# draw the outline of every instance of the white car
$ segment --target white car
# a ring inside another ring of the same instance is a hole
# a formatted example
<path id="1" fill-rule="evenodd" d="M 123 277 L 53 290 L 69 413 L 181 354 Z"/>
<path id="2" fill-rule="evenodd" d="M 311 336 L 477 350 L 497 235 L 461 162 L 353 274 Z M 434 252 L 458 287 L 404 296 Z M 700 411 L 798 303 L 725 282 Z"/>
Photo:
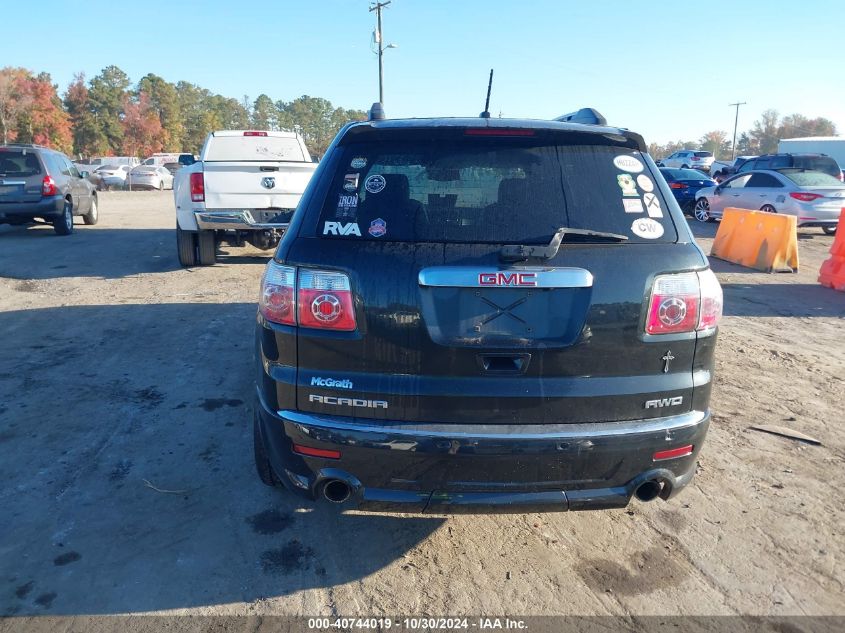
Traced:
<path id="1" fill-rule="evenodd" d="M 670 168 L 695 169 L 709 173 L 714 160 L 713 154 L 707 151 L 685 150 L 681 150 L 657 162 L 658 166 Z"/>
<path id="2" fill-rule="evenodd" d="M 721 218 L 725 208 L 732 207 L 793 215 L 797 217 L 798 227 L 820 227 L 827 234 L 835 233 L 841 210 L 845 207 L 845 185 L 837 179 L 823 172 L 791 168 L 776 170 L 758 170 L 737 174 L 715 187 L 702 188 L 697 192 L 694 213 L 695 218 L 703 223 Z"/>
<path id="3" fill-rule="evenodd" d="M 150 165 L 141 165 L 132 169 L 129 173 L 127 180 L 127 186 L 133 189 L 172 189 L 174 179 L 170 171 L 162 166 Z"/>
<path id="4" fill-rule="evenodd" d="M 102 178 L 103 185 L 107 190 L 113 187 L 122 188 L 125 186 L 127 177 L 130 170 L 129 165 L 105 165 L 95 170 Z"/>

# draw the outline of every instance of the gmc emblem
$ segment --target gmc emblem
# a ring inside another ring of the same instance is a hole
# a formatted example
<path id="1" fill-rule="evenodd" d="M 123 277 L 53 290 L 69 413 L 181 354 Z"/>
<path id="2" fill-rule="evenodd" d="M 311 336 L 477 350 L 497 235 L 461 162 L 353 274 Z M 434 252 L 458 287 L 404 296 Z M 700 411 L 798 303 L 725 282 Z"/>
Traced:
<path id="1" fill-rule="evenodd" d="M 481 286 L 537 286 L 537 273 L 499 272 L 493 273 L 479 273 L 478 278 L 478 284 Z"/>

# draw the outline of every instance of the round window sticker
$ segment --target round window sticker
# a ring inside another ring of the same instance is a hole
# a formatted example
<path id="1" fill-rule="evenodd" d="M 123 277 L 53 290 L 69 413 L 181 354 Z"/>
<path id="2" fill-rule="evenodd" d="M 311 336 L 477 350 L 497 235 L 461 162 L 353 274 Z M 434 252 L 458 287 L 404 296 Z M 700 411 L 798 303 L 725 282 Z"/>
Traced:
<path id="1" fill-rule="evenodd" d="M 643 164 L 635 157 L 628 155 L 618 155 L 613 160 L 614 165 L 619 169 L 627 172 L 636 173 L 642 172 L 644 168 Z"/>
<path id="2" fill-rule="evenodd" d="M 656 239 L 662 236 L 664 232 L 662 225 L 656 221 L 650 218 L 641 218 L 634 221 L 631 227 L 631 231 L 636 235 L 645 239 Z"/>
<path id="3" fill-rule="evenodd" d="M 652 181 L 648 176 L 642 174 L 637 176 L 636 181 L 640 188 L 644 191 L 650 193 L 654 191 L 654 185 Z"/>
<path id="4" fill-rule="evenodd" d="M 381 175 L 372 175 L 367 178 L 365 182 L 365 187 L 366 191 L 372 194 L 377 194 L 384 190 L 386 186 L 386 179 Z"/>

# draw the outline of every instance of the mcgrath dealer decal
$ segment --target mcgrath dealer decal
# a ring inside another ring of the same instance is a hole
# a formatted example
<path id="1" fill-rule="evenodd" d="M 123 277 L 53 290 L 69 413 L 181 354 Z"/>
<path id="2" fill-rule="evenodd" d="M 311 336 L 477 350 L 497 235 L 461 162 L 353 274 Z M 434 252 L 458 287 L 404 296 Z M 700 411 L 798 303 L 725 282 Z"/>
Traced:
<path id="1" fill-rule="evenodd" d="M 347 379 L 339 380 L 331 378 L 312 377 L 310 383 L 311 386 L 316 386 L 349 389 L 353 389 L 353 384 L 351 380 Z"/>

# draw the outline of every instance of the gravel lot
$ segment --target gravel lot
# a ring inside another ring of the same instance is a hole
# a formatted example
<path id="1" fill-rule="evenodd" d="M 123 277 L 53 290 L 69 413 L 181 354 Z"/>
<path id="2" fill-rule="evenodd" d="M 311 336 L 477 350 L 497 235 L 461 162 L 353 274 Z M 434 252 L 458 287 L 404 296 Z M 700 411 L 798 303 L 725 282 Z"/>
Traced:
<path id="1" fill-rule="evenodd" d="M 0 227 L 0 331 L 5 341 L 0 368 L 0 615 L 65 615 L 138 613 L 367 615 L 390 614 L 664 614 L 845 615 L 845 503 L 845 452 L 841 428 L 845 395 L 845 294 L 820 287 L 815 277 L 833 239 L 817 229 L 800 230 L 801 273 L 769 275 L 713 261 L 725 289 L 726 313 L 717 354 L 717 383 L 712 403 L 715 415 L 694 484 L 671 502 L 633 503 L 628 509 L 589 513 L 459 516 L 339 514 L 322 504 L 303 504 L 261 485 L 254 472 L 251 441 L 252 339 L 257 289 L 266 254 L 251 248 L 227 248 L 217 267 L 184 270 L 177 263 L 171 192 L 101 193 L 101 222 L 95 227 L 78 226 L 73 237 L 55 237 L 50 227 Z M 756 423 L 787 425 L 821 439 L 822 447 L 748 430 Z M 708 253 L 716 226 L 693 227 Z"/>

